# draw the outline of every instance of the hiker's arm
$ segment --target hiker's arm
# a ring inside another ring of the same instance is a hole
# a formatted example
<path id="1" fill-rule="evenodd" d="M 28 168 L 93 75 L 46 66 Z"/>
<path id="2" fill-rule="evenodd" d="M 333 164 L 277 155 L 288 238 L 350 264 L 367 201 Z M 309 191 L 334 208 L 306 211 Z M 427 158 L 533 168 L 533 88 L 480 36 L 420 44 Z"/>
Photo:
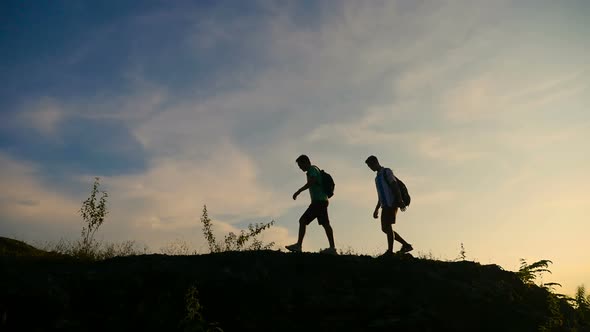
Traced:
<path id="1" fill-rule="evenodd" d="M 302 192 L 308 189 L 317 182 L 317 179 L 314 177 L 309 176 L 311 175 L 307 175 L 307 183 L 299 189 L 294 193 L 293 197 L 294 201 L 298 195 Z"/>
<path id="2" fill-rule="evenodd" d="M 381 204 L 379 200 L 378 201 L 376 207 L 374 211 L 373 216 L 375 219 L 379 217 L 378 216 L 379 209 L 381 206 Z"/>

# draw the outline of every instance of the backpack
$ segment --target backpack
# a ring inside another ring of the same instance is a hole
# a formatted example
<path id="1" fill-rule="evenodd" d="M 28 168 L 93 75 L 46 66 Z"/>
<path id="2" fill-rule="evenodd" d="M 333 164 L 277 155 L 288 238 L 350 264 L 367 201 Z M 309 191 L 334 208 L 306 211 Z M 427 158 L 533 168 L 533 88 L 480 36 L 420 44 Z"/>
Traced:
<path id="1" fill-rule="evenodd" d="M 331 175 L 323 170 L 320 170 L 321 181 L 322 183 L 322 188 L 326 195 L 330 198 L 334 195 L 335 184 L 333 179 Z"/>
<path id="2" fill-rule="evenodd" d="M 396 180 L 398 184 L 399 189 L 403 200 L 407 207 L 408 206 L 410 205 L 411 198 L 409 194 L 408 190 L 405 184 L 396 176 Z"/>

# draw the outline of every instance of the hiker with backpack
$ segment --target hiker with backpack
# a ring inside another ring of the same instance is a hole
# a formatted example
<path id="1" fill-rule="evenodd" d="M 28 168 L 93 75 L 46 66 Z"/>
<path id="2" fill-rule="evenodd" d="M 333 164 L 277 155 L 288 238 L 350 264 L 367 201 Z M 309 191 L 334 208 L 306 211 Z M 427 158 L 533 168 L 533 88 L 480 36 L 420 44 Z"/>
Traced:
<path id="1" fill-rule="evenodd" d="M 375 219 L 379 218 L 379 208 L 381 208 L 381 229 L 387 236 L 388 250 L 381 256 L 385 256 L 393 254 L 393 249 L 394 239 L 402 244 L 402 248 L 398 251 L 401 253 L 406 253 L 413 250 L 412 245 L 405 241 L 397 232 L 393 231 L 392 225 L 396 223 L 396 215 L 399 207 L 403 212 L 410 203 L 410 198 L 407 193 L 407 189 L 401 180 L 397 179 L 391 169 L 381 166 L 376 156 L 370 155 L 365 162 L 369 168 L 377 173 L 375 180 L 378 197 L 378 201 L 375 209 L 373 215 Z"/>
<path id="2" fill-rule="evenodd" d="M 299 226 L 298 239 L 297 243 L 285 247 L 290 251 L 295 252 L 301 252 L 302 244 L 305 234 L 307 225 L 317 218 L 318 222 L 324 229 L 329 242 L 329 248 L 323 249 L 319 253 L 337 254 L 334 242 L 333 231 L 329 221 L 328 212 L 329 199 L 333 194 L 334 184 L 330 175 L 321 170 L 316 166 L 311 164 L 309 157 L 305 155 L 301 155 L 296 160 L 299 168 L 307 174 L 307 180 L 306 184 L 296 191 L 292 196 L 295 201 L 300 193 L 308 189 L 311 197 L 311 203 L 299 220 Z"/>

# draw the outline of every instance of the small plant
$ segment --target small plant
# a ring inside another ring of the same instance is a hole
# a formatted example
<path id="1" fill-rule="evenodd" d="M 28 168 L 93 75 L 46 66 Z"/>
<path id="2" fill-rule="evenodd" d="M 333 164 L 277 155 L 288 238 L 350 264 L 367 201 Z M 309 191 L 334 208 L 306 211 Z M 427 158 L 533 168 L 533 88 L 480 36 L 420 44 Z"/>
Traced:
<path id="1" fill-rule="evenodd" d="M 268 223 L 257 223 L 248 225 L 248 231 L 242 230 L 237 234 L 230 232 L 224 238 L 223 242 L 219 243 L 213 233 L 211 219 L 209 218 L 206 206 L 204 206 L 201 218 L 202 228 L 204 236 L 208 244 L 210 252 L 238 251 L 253 250 L 265 250 L 270 249 L 276 244 L 272 242 L 265 244 L 257 238 L 262 232 L 274 225 L 274 220 Z"/>
<path id="2" fill-rule="evenodd" d="M 459 258 L 461 261 L 465 261 L 466 259 L 466 251 L 464 247 L 464 245 L 465 244 L 461 243 L 460 248 Z"/>
<path id="3" fill-rule="evenodd" d="M 94 236 L 95 234 L 103 223 L 108 212 L 106 204 L 108 195 L 105 191 L 100 191 L 101 197 L 97 200 L 97 195 L 99 192 L 99 178 L 95 176 L 95 180 L 90 195 L 90 197 L 83 201 L 82 206 L 79 211 L 84 223 L 81 234 L 82 237 L 81 242 L 81 249 L 83 253 L 91 253 L 95 245 Z"/>
<path id="4" fill-rule="evenodd" d="M 62 239 L 56 243 L 47 243 L 42 246 L 43 250 L 54 253 L 61 254 L 83 259 L 98 260 L 102 260 L 116 257 L 137 255 L 146 254 L 149 249 L 147 246 L 140 247 L 135 241 L 126 241 L 118 243 L 107 243 L 94 241 L 92 246 L 90 248 L 82 247 L 82 241 L 70 241 Z"/>
<path id="5" fill-rule="evenodd" d="M 419 250 L 416 254 L 416 257 L 420 259 L 429 260 L 440 260 L 439 258 L 434 256 L 434 255 L 431 250 L 427 253 L 420 251 Z"/>
<path id="6" fill-rule="evenodd" d="M 186 314 L 185 318 L 181 321 L 181 325 L 184 331 L 189 332 L 224 332 L 221 328 L 217 326 L 217 323 L 211 323 L 206 321 L 202 313 L 203 308 L 199 300 L 198 295 L 198 291 L 195 286 L 191 286 L 188 290 L 185 296 L 186 306 Z"/>
<path id="7" fill-rule="evenodd" d="M 361 255 L 353 248 L 354 247 L 348 246 L 344 249 L 338 249 L 338 254 L 341 255 L 357 255 L 355 256 Z"/>
<path id="8" fill-rule="evenodd" d="M 549 260 L 540 260 L 536 262 L 529 264 L 525 261 L 527 260 L 520 258 L 521 264 L 519 271 L 517 273 L 518 277 L 527 285 L 535 285 L 535 281 L 545 272 L 550 273 L 552 272 L 548 269 L 548 265 L 553 262 Z M 562 286 L 558 283 L 553 282 L 545 283 L 540 282 L 539 286 L 551 291 L 553 287 L 558 286 Z"/>
<path id="9" fill-rule="evenodd" d="M 208 244 L 210 252 L 220 252 L 221 248 L 217 242 L 215 237 L 213 234 L 211 221 L 208 215 L 206 204 L 203 208 L 202 216 L 200 220 L 203 225 L 203 233 Z"/>
<path id="10" fill-rule="evenodd" d="M 144 245 L 141 249 L 136 242 L 131 240 L 118 243 L 100 243 L 97 250 L 95 255 L 96 259 L 107 259 L 116 257 L 129 256 L 139 255 L 148 253 L 148 247 Z"/>
<path id="11" fill-rule="evenodd" d="M 590 310 L 590 295 L 586 295 L 585 285 L 581 285 L 577 287 L 576 294 L 574 298 L 575 308 L 580 309 Z"/>
<path id="12" fill-rule="evenodd" d="M 590 327 L 590 295 L 586 295 L 585 285 L 581 285 L 577 287 L 575 297 L 571 301 L 575 309 L 577 318 L 582 324 L 586 324 Z"/>
<path id="13" fill-rule="evenodd" d="M 191 254 L 191 252 L 189 246 L 186 241 L 178 239 L 177 239 L 173 242 L 168 244 L 160 249 L 160 252 L 167 255 L 187 255 Z M 196 254 L 196 251 L 194 251 L 193 254 Z"/>
<path id="14" fill-rule="evenodd" d="M 547 305 L 549 312 L 545 318 L 545 322 L 537 328 L 542 332 L 554 331 L 557 329 L 562 327 L 564 320 L 563 314 L 560 309 L 560 302 L 563 296 L 553 292 L 553 287 L 558 286 L 562 286 L 558 283 L 552 282 L 546 283 L 540 282 L 538 286 L 544 288 L 547 292 Z M 529 286 L 535 286 L 536 284 L 537 278 L 542 277 L 543 273 L 551 273 L 548 267 L 553 262 L 549 260 L 540 260 L 529 265 L 526 260 L 521 258 L 521 265 L 519 271 L 516 273 L 523 283 Z"/>

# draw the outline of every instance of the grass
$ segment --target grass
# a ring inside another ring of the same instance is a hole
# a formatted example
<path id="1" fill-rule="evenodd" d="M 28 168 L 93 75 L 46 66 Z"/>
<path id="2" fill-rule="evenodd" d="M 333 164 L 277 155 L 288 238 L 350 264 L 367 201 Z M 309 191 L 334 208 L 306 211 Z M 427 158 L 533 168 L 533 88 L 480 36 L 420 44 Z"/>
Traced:
<path id="1" fill-rule="evenodd" d="M 142 246 L 133 241 L 127 241 L 115 243 L 93 241 L 90 245 L 86 245 L 79 240 L 77 241 L 73 241 L 62 239 L 55 243 L 49 242 L 43 245 L 43 250 L 56 254 L 65 255 L 79 259 L 90 260 L 102 260 L 116 257 L 140 255 L 149 253 L 147 246 Z"/>

